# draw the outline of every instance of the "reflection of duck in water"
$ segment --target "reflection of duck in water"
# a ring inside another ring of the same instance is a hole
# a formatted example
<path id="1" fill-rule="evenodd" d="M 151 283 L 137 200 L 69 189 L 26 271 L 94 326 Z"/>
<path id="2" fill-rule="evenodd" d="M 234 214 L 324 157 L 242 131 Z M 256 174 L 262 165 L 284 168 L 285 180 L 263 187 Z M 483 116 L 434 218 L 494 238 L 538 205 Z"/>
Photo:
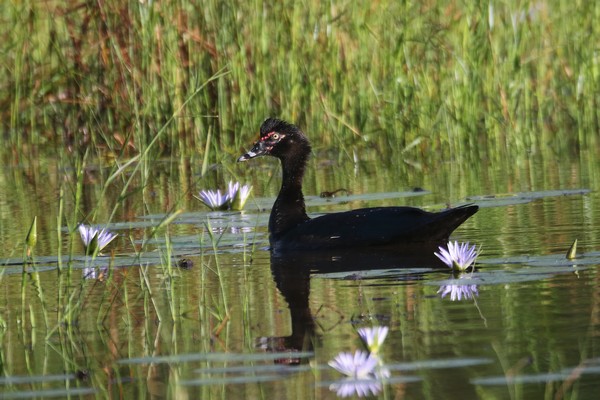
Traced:
<path id="1" fill-rule="evenodd" d="M 433 213 L 410 207 L 375 207 L 328 214 L 312 219 L 307 216 L 302 189 L 302 181 L 306 165 L 311 149 L 308 139 L 298 127 L 281 120 L 270 118 L 264 121 L 260 129 L 260 138 L 249 152 L 239 157 L 238 161 L 245 161 L 258 156 L 269 155 L 280 159 L 283 173 L 282 186 L 272 209 L 269 222 L 270 243 L 273 250 L 307 250 L 382 246 L 397 248 L 418 243 L 445 244 L 451 232 L 479 209 L 477 205 L 468 205 Z"/>
<path id="2" fill-rule="evenodd" d="M 314 332 L 315 324 L 309 306 L 310 279 L 309 270 L 297 270 L 288 268 L 281 263 L 272 260 L 272 272 L 276 285 L 288 304 L 291 318 L 291 335 L 283 337 L 263 337 L 259 339 L 259 346 L 270 352 L 290 352 L 289 357 L 285 357 L 275 360 L 275 363 L 294 365 L 298 365 L 308 361 L 306 357 L 295 357 L 294 352 L 311 352 L 313 349 Z"/>
<path id="3" fill-rule="evenodd" d="M 349 279 L 354 279 L 363 271 L 379 269 L 390 269 L 423 268 L 422 272 L 416 272 L 410 276 L 414 279 L 416 275 L 425 273 L 432 268 L 438 268 L 444 266 L 433 254 L 433 246 L 425 249 L 420 247 L 417 254 L 400 254 L 396 251 L 377 251 L 371 250 L 365 251 L 357 250 L 302 252 L 296 252 L 271 255 L 271 271 L 277 287 L 287 302 L 290 312 L 292 333 L 288 336 L 280 337 L 261 337 L 258 341 L 258 346 L 269 352 L 289 352 L 289 356 L 278 358 L 275 363 L 291 365 L 297 365 L 308 362 L 308 357 L 304 354 L 297 357 L 293 353 L 303 352 L 312 352 L 316 338 L 315 329 L 315 324 L 309 303 L 311 274 L 317 273 L 321 274 L 347 272 Z"/>

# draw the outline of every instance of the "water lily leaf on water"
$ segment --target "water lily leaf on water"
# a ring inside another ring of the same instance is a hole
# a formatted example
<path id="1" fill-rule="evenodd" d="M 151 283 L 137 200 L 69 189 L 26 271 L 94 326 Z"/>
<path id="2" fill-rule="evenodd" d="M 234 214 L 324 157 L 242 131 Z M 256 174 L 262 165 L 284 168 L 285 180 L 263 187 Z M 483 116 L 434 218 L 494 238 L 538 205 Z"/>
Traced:
<path id="1" fill-rule="evenodd" d="M 61 381 L 72 380 L 76 379 L 75 374 L 56 374 L 54 375 L 50 375 L 14 376 L 9 375 L 0 377 L 0 385 L 13 385 L 22 384 L 39 383 Z"/>
<path id="2" fill-rule="evenodd" d="M 469 196 L 466 200 L 477 203 L 481 207 L 495 207 L 511 205 L 524 204 L 539 199 L 550 197 L 577 195 L 582 195 L 590 193 L 590 189 L 583 188 L 581 189 L 575 189 L 553 190 L 542 191 L 522 192 L 510 194 L 497 194 L 491 195 Z"/>
<path id="3" fill-rule="evenodd" d="M 584 258 L 568 259 L 564 258 L 564 255 L 560 255 L 555 258 L 547 259 L 532 260 L 526 263 L 528 265 L 534 267 L 579 267 L 593 265 L 600 265 L 600 257 L 593 257 Z"/>
<path id="4" fill-rule="evenodd" d="M 374 201 L 392 199 L 397 199 L 410 197 L 423 196 L 431 193 L 430 191 L 422 190 L 417 191 L 395 192 L 367 193 L 357 194 L 348 194 L 342 193 L 333 197 L 305 196 L 305 201 L 307 206 L 320 206 L 342 204 L 350 202 L 365 201 Z"/>
<path id="5" fill-rule="evenodd" d="M 500 385 L 502 386 L 518 384 L 537 383 L 546 383 L 556 381 L 562 381 L 567 379 L 569 375 L 565 373 L 540 373 L 542 374 L 528 375 L 505 376 L 505 375 L 471 379 L 470 382 L 475 385 L 488 386 L 495 386 Z"/>
<path id="6" fill-rule="evenodd" d="M 59 259 L 55 256 L 36 256 L 34 260 L 28 260 L 28 265 L 39 265 L 57 263 Z M 17 265 L 22 266 L 24 261 L 22 257 L 17 258 L 8 258 L 0 260 L 0 268 L 3 267 Z M 67 257 L 63 257 L 63 261 L 68 259 Z"/>
<path id="7" fill-rule="evenodd" d="M 140 256 L 134 254 L 126 255 L 121 255 L 114 257 L 104 257 L 78 256 L 71 258 L 67 256 L 61 257 L 61 262 L 64 268 L 80 269 L 89 268 L 106 268 L 110 266 L 114 268 L 119 268 L 144 265 L 159 265 L 164 262 L 164 258 L 162 254 L 158 252 L 147 252 Z M 43 272 L 52 271 L 58 269 L 59 261 L 57 257 L 38 257 L 35 263 L 28 263 L 26 271 L 31 272 Z M 23 270 L 23 262 L 19 259 L 5 260 L 5 266 L 2 270 L 5 275 L 21 274 Z M 177 257 L 188 254 L 188 251 L 183 254 L 174 251 L 170 253 L 172 257 Z"/>
<path id="8" fill-rule="evenodd" d="M 485 265 L 492 264 L 496 265 L 515 264 L 525 264 L 536 257 L 543 257 L 541 256 L 519 255 L 517 256 L 512 256 L 500 258 L 481 258 L 477 260 L 477 264 L 481 264 Z"/>
<path id="9" fill-rule="evenodd" d="M 235 231 L 232 227 L 221 234 L 217 229 L 215 239 L 218 243 L 216 252 L 217 254 L 230 253 L 237 253 L 242 251 L 247 247 L 268 242 L 268 238 L 266 232 L 257 233 L 252 231 L 246 232 Z M 169 245 L 173 254 L 178 256 L 187 255 L 201 254 L 208 251 L 212 254 L 214 250 L 211 240 L 206 236 L 201 243 L 199 235 L 188 235 L 169 238 Z M 154 245 L 160 248 L 165 248 L 167 244 L 165 239 L 161 237 L 156 238 L 146 242 L 148 244 Z M 133 243 L 141 243 L 141 240 Z"/>
<path id="10" fill-rule="evenodd" d="M 426 285 L 440 286 L 445 285 L 499 285 L 523 282 L 544 280 L 552 277 L 558 274 L 571 273 L 585 269 L 583 268 L 575 268 L 568 266 L 566 267 L 528 267 L 512 270 L 478 271 L 471 274 L 467 277 L 463 277 L 459 279 L 450 279 L 430 281 L 425 282 Z"/>
<path id="11" fill-rule="evenodd" d="M 477 263 L 481 264 L 490 265 L 488 264 L 502 265 L 519 264 L 533 266 L 554 266 L 558 267 L 565 266 L 600 265 L 600 252 L 586 252 L 588 253 L 583 253 L 572 259 L 567 259 L 564 254 L 538 255 L 528 255 L 499 258 L 478 259 Z"/>
<path id="12" fill-rule="evenodd" d="M 258 213 L 245 210 L 243 211 L 209 211 L 183 212 L 178 214 L 175 219 L 175 223 L 184 224 L 200 224 L 210 220 L 212 222 L 220 219 L 228 222 L 241 221 L 248 220 L 254 221 L 258 215 L 268 221 L 268 215 L 262 215 L 262 213 Z M 141 220 L 150 220 L 158 224 L 158 222 L 165 219 L 168 214 L 149 214 L 136 217 Z M 269 203 L 269 211 L 271 205 Z"/>
<path id="13" fill-rule="evenodd" d="M 475 385 L 490 386 L 513 384 L 544 383 L 567 380 L 576 376 L 583 374 L 600 374 L 600 359 L 598 358 L 584 360 L 581 364 L 573 367 L 563 368 L 561 371 L 535 374 L 527 374 L 511 376 L 499 375 L 500 376 L 483 377 L 471 379 L 471 383 Z"/>
<path id="14" fill-rule="evenodd" d="M 194 370 L 195 373 L 202 374 L 231 374 L 236 373 L 240 374 L 247 373 L 274 373 L 289 372 L 295 372 L 312 370 L 314 367 L 307 365 L 301 365 L 287 366 L 283 364 L 254 364 L 252 365 L 230 365 L 223 367 L 217 367 L 201 368 Z M 284 353 L 288 356 L 294 353 Z"/>
<path id="15" fill-rule="evenodd" d="M 318 273 L 313 275 L 314 277 L 319 278 L 345 280 L 361 280 L 387 278 L 398 278 L 404 276 L 408 276 L 421 275 L 425 273 L 435 271 L 433 268 L 399 268 L 397 269 L 379 269 L 367 270 L 349 271 L 325 273 Z"/>
<path id="16" fill-rule="evenodd" d="M 278 360 L 290 357 L 297 358 L 309 358 L 314 356 L 314 352 L 273 352 L 271 353 L 192 353 L 176 355 L 140 357 L 135 358 L 123 359 L 116 361 L 120 364 L 139 364 L 162 363 L 175 363 L 201 361 L 228 362 L 245 362 L 268 361 Z"/>
<path id="17" fill-rule="evenodd" d="M 444 359 L 422 360 L 412 362 L 398 363 L 386 363 L 385 367 L 391 371 L 404 371 L 425 370 L 434 369 L 457 368 L 461 368 L 479 365 L 492 364 L 494 360 L 487 358 L 458 358 L 456 359 Z"/>
<path id="18" fill-rule="evenodd" d="M 206 375 L 206 377 L 180 381 L 179 383 L 183 385 L 193 385 L 236 384 L 256 382 L 263 382 L 277 380 L 281 380 L 285 375 L 294 374 L 303 371 L 309 371 L 313 368 L 309 365 L 289 365 L 268 363 L 270 364 L 236 365 L 229 365 L 222 367 L 218 367 L 202 368 L 194 370 L 195 373 Z M 294 353 L 278 353 L 287 357 L 296 355 Z"/>
<path id="19" fill-rule="evenodd" d="M 140 229 L 153 228 L 159 225 L 162 219 L 143 219 L 139 221 L 129 221 L 94 224 L 102 229 L 106 229 L 112 231 L 123 231 L 135 229 Z M 65 226 L 61 228 L 61 231 L 65 233 L 69 233 L 69 228 Z"/>
<path id="20" fill-rule="evenodd" d="M 27 265 L 25 272 L 44 272 L 51 271 L 57 269 L 57 265 L 39 265 L 36 264 L 32 265 Z M 12 275 L 19 274 L 23 273 L 23 267 L 9 267 L 5 269 L 4 268 L 3 273 L 7 275 Z"/>
<path id="21" fill-rule="evenodd" d="M 2 393 L 1 398 L 4 399 L 23 399 L 46 398 L 68 398 L 82 396 L 93 395 L 97 393 L 97 390 L 93 388 L 80 388 L 75 387 L 71 388 L 49 389 L 39 390 L 19 391 Z"/>
<path id="22" fill-rule="evenodd" d="M 240 376 L 235 376 L 219 378 L 205 378 L 185 380 L 181 380 L 177 383 L 184 386 L 200 386 L 213 385 L 236 384 L 254 383 L 263 382 L 277 381 L 282 379 L 281 375 L 244 375 Z"/>
<path id="23" fill-rule="evenodd" d="M 123 268 L 139 266 L 159 266 L 165 263 L 165 254 L 170 254 L 172 263 L 176 265 L 178 257 L 202 255 L 207 252 L 213 254 L 213 247 L 210 241 L 200 246 L 197 235 L 186 239 L 179 237 L 175 243 L 170 243 L 171 247 L 168 253 L 165 248 L 166 244 L 164 240 L 154 240 L 149 243 L 159 245 L 159 250 L 147 251 L 140 255 L 134 253 L 128 254 L 120 254 L 114 257 L 104 256 L 90 257 L 92 256 L 79 255 L 71 257 L 63 255 L 59 261 L 57 256 L 36 257 L 35 262 L 26 262 L 26 272 L 46 272 L 58 269 L 60 261 L 64 268 L 80 269 L 97 268 Z M 257 241 L 255 235 L 244 240 L 240 237 L 234 238 L 223 237 L 219 242 L 217 254 L 234 253 L 243 253 L 248 247 L 267 240 L 266 235 L 257 235 L 262 239 Z M 0 265 L 0 270 L 2 274 L 10 275 L 21 274 L 23 270 L 23 258 L 13 258 L 11 259 L 4 259 Z"/>

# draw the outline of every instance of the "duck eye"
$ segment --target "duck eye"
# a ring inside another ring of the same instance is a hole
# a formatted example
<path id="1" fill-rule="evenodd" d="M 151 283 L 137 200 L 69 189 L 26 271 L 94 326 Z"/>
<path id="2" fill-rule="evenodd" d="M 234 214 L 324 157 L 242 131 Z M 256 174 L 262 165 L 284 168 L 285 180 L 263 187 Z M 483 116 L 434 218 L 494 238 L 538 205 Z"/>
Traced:
<path id="1" fill-rule="evenodd" d="M 280 136 L 278 133 L 275 133 L 271 135 L 271 139 L 275 140 L 279 140 Z"/>

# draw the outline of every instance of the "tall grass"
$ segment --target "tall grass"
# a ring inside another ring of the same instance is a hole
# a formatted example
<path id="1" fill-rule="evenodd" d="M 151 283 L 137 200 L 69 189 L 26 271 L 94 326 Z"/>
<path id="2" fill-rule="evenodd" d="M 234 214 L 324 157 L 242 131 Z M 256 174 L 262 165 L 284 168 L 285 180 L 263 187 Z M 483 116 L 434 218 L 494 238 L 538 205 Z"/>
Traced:
<path id="1" fill-rule="evenodd" d="M 376 3 L 299 1 L 265 2 L 170 2 L 109 0 L 102 2 L 10 2 L 0 7 L 3 63 L 0 69 L 3 133 L 9 144 L 3 147 L 4 156 L 18 157 L 19 151 L 47 143 L 83 153 L 87 147 L 99 153 L 142 153 L 160 130 L 165 129 L 152 153 L 198 152 L 215 161 L 249 143 L 264 116 L 281 116 L 301 124 L 323 146 L 372 146 L 389 155 L 417 142 L 412 151 L 423 156 L 443 150 L 444 154 L 499 157 L 506 151 L 529 152 L 548 148 L 554 151 L 572 151 L 595 142 L 599 128 L 600 64 L 597 47 L 600 7 L 594 2 L 543 1 L 471 2 L 400 2 L 384 0 Z"/>

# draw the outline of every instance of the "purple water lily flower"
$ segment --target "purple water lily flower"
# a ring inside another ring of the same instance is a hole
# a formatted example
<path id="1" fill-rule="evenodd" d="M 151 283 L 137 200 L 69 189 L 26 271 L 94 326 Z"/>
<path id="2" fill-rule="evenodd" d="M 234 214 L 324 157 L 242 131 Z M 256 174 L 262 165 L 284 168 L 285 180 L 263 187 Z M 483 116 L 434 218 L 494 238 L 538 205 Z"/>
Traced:
<path id="1" fill-rule="evenodd" d="M 439 247 L 440 253 L 434 252 L 437 257 L 452 269 L 465 270 L 471 266 L 474 263 L 480 252 L 475 245 L 470 246 L 468 242 L 459 244 L 460 243 L 456 242 L 448 242 L 447 249 L 441 246 Z"/>
<path id="2" fill-rule="evenodd" d="M 212 191 L 214 190 L 201 190 L 197 198 L 207 206 L 213 210 L 218 210 L 227 209 L 229 204 L 230 199 L 229 194 L 222 194 L 220 190 Z"/>
<path id="3" fill-rule="evenodd" d="M 230 198 L 232 198 L 235 196 L 239 189 L 240 185 L 240 183 L 238 182 L 229 181 L 228 184 L 228 188 L 227 192 Z"/>
<path id="4" fill-rule="evenodd" d="M 96 250 L 99 254 L 109 243 L 115 239 L 118 235 L 107 230 L 81 224 L 78 227 L 79 232 L 85 248 L 86 254 L 93 254 Z"/>
<path id="5" fill-rule="evenodd" d="M 242 185 L 238 182 L 229 181 L 226 193 L 222 194 L 220 190 L 202 190 L 196 198 L 213 210 L 225 210 L 229 209 L 236 210 L 242 210 L 248 198 L 252 188 L 252 185 Z"/>

